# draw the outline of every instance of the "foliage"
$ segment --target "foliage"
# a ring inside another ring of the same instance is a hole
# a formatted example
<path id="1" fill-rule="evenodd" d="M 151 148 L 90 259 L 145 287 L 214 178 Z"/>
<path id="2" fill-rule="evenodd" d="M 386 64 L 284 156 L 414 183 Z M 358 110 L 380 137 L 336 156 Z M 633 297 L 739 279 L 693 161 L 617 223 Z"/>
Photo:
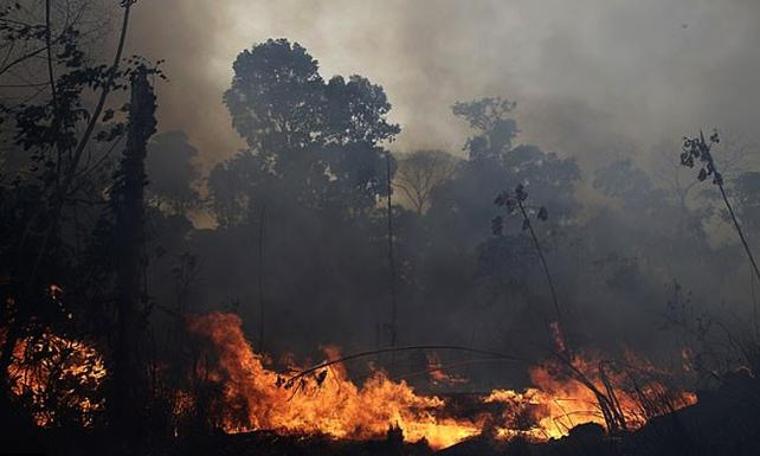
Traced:
<path id="1" fill-rule="evenodd" d="M 180 131 L 172 131 L 159 134 L 152 138 L 148 146 L 148 152 L 146 160 L 146 173 L 149 181 L 147 189 L 148 199 L 153 206 L 170 214 L 176 215 L 183 214 L 188 210 L 198 205 L 200 197 L 194 185 L 200 177 L 200 172 L 192 161 L 198 157 L 198 150 L 190 144 L 187 135 Z"/>
<path id="2" fill-rule="evenodd" d="M 516 108 L 516 103 L 500 98 L 484 98 L 468 102 L 458 102 L 452 108 L 454 115 L 465 119 L 472 128 L 480 133 L 469 138 L 464 148 L 469 152 L 469 158 L 474 161 L 478 160 L 499 159 L 503 153 L 511 148 L 512 142 L 519 132 L 516 122 L 507 116 Z"/>
<path id="3" fill-rule="evenodd" d="M 380 144 L 392 140 L 401 129 L 385 119 L 391 107 L 382 88 L 359 76 L 352 76 L 347 80 L 340 76 L 333 77 L 327 84 L 319 73 L 318 62 L 299 44 L 280 39 L 267 41 L 241 53 L 234 63 L 235 74 L 230 89 L 225 92 L 224 100 L 233 118 L 233 126 L 248 143 L 249 149 L 212 174 L 210 181 L 211 191 L 218 197 L 226 196 L 228 208 L 252 195 L 231 195 L 223 189 L 222 179 L 238 181 L 251 179 L 266 194 L 296 199 L 310 207 L 333 206 L 349 214 L 372 209 L 378 197 L 386 194 L 384 152 Z M 222 220 L 229 219 L 223 214 L 219 214 Z"/>

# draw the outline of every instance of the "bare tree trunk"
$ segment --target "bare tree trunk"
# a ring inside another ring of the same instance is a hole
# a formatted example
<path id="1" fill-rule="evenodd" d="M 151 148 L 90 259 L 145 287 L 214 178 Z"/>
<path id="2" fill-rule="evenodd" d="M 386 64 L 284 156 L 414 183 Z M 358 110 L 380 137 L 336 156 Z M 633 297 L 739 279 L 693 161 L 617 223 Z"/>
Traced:
<path id="1" fill-rule="evenodd" d="M 394 251 L 392 207 L 391 166 L 390 154 L 386 155 L 387 181 L 387 219 L 388 241 L 388 258 L 390 277 L 389 275 L 391 298 L 391 310 L 389 330 L 390 332 L 390 347 L 395 347 L 397 342 L 397 301 L 395 260 Z M 391 352 L 392 364 L 395 357 L 395 352 Z"/>
<path id="2" fill-rule="evenodd" d="M 132 76 L 129 121 L 127 144 L 120 166 L 119 182 L 112 196 L 116 218 L 115 235 L 117 262 L 117 295 L 118 329 L 114 358 L 114 387 L 111 405 L 115 420 L 112 424 L 119 427 L 128 442 L 136 442 L 141 436 L 141 424 L 144 420 L 147 388 L 147 371 L 141 358 L 141 345 L 147 317 L 142 309 L 143 299 L 141 275 L 144 265 L 144 187 L 146 182 L 145 161 L 148 140 L 155 131 L 155 97 L 147 76 L 147 69 L 141 68 Z"/>
<path id="3" fill-rule="evenodd" d="M 517 201 L 523 220 L 529 231 L 540 260 L 550 290 L 557 319 L 557 323 L 562 327 L 562 315 L 552 277 L 549 270 L 548 265 L 544 256 L 543 251 L 534 230 L 522 201 L 518 197 Z"/>
<path id="4" fill-rule="evenodd" d="M 258 240 L 258 290 L 259 312 L 259 331 L 258 340 L 259 344 L 258 349 L 259 353 L 263 353 L 264 349 L 264 328 L 265 312 L 264 289 L 264 233 L 266 210 L 266 206 L 262 206 L 260 213 Z"/>

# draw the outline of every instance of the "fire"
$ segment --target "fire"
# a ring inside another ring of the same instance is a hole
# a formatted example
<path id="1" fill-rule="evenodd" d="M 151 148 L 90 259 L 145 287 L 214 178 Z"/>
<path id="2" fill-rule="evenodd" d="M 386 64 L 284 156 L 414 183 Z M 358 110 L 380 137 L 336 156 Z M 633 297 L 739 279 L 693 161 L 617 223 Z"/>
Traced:
<path id="1" fill-rule="evenodd" d="M 407 441 L 426 440 L 434 448 L 446 447 L 479 434 L 487 427 L 498 437 L 509 438 L 517 435 L 537 440 L 562 437 L 575 425 L 592 422 L 608 426 L 615 423 L 626 430 L 641 427 L 649 418 L 695 403 L 695 397 L 687 393 L 673 394 L 655 380 L 638 384 L 627 376 L 599 363 L 593 363 L 577 356 L 564 365 L 560 362 L 548 362 L 532 369 L 531 376 L 534 387 L 521 392 L 497 389 L 481 399 L 482 404 L 502 404 L 504 412 L 499 416 L 492 416 L 485 412 L 476 418 L 447 417 L 445 400 L 439 397 L 420 394 L 404 381 L 392 381 L 381 371 L 376 371 L 360 386 L 350 380 L 343 364 L 333 364 L 308 376 L 290 377 L 267 368 L 265 357 L 255 353 L 243 335 L 240 317 L 231 314 L 213 313 L 208 315 L 189 318 L 189 331 L 197 337 L 210 343 L 200 358 L 208 361 L 197 366 L 195 375 L 215 385 L 221 394 L 210 409 L 220 411 L 219 424 L 227 433 L 266 429 L 286 434 L 323 434 L 340 439 L 368 439 L 383 437 L 391 426 L 400 426 Z M 338 359 L 338 350 L 328 347 L 325 351 L 328 360 Z M 435 358 L 429 363 L 444 376 L 440 363 Z M 611 405 L 612 412 L 599 404 L 605 401 Z M 618 421 L 609 421 L 610 413 Z"/>
<path id="2" fill-rule="evenodd" d="M 100 394 L 100 386 L 107 373 L 102 356 L 96 349 L 83 342 L 69 339 L 55 335 L 48 330 L 38 337 L 29 337 L 21 340 L 14 348 L 14 359 L 7 372 L 12 379 L 12 392 L 27 404 L 37 425 L 42 426 L 50 426 L 64 419 L 63 415 L 86 427 L 92 425 L 95 414 L 103 410 L 104 402 Z"/>
<path id="3" fill-rule="evenodd" d="M 575 356 L 572 360 L 548 362 L 531 369 L 531 380 L 535 386 L 520 394 L 510 390 L 494 390 L 485 402 L 499 402 L 509 404 L 508 410 L 523 410 L 534 423 L 522 433 L 540 439 L 558 438 L 567 435 L 574 426 L 586 423 L 597 423 L 609 429 L 611 415 L 618 420 L 617 424 L 627 430 L 637 429 L 644 425 L 650 418 L 674 411 L 696 403 L 696 394 L 685 392 L 672 392 L 657 380 L 649 380 L 639 384 L 630 376 L 607 367 L 602 363 L 593 363 Z M 498 428 L 498 434 L 504 436 L 511 436 L 515 434 L 514 428 Z M 644 370 L 653 373 L 649 364 L 635 368 L 639 371 Z M 611 409 L 606 417 L 602 403 Z M 573 367 L 563 366 L 568 361 Z M 568 370 L 574 374 L 568 376 Z"/>
<path id="4" fill-rule="evenodd" d="M 435 413 L 446 405 L 440 398 L 417 395 L 406 382 L 392 382 L 384 373 L 377 371 L 360 387 L 349 380 L 343 366 L 335 365 L 311 378 L 305 378 L 291 385 L 283 384 L 283 376 L 265 367 L 263 357 L 253 352 L 240 329 L 241 321 L 237 315 L 215 313 L 190 319 L 189 326 L 191 333 L 207 338 L 213 343 L 217 358 L 215 365 L 205 365 L 199 374 L 222 386 L 221 409 L 224 410 L 221 425 L 228 432 L 239 432 L 258 429 L 269 429 L 284 433 L 312 434 L 319 433 L 342 439 L 367 439 L 384 436 L 390 426 L 397 425 L 403 430 L 406 439 L 415 441 L 425 438 L 433 447 L 445 447 L 479 433 L 481 423 L 461 422 L 451 418 L 438 418 Z M 329 348 L 325 351 L 328 358 L 337 356 L 337 351 Z"/>
<path id="5" fill-rule="evenodd" d="M 632 354 L 626 354 L 624 368 L 599 361 L 600 357 L 570 355 L 567 351 L 529 370 L 533 387 L 521 391 L 500 389 L 472 397 L 483 409 L 466 417 L 457 416 L 453 399 L 418 393 L 405 380 L 393 381 L 381 370 L 376 370 L 360 385 L 351 381 L 344 365 L 338 362 L 303 373 L 293 362 L 291 372 L 281 373 L 269 368 L 269 360 L 253 350 L 243 334 L 241 319 L 235 314 L 213 313 L 207 315 L 188 317 L 187 328 L 198 348 L 188 389 L 175 391 L 174 413 L 181 423 L 184 418 L 201 417 L 212 427 L 231 433 L 264 430 L 293 435 L 321 434 L 337 439 L 375 439 L 385 437 L 391 428 L 400 428 L 407 442 L 424 440 L 435 449 L 446 447 L 483 433 L 502 439 L 520 437 L 537 441 L 563 437 L 578 424 L 599 423 L 611 431 L 625 431 L 639 428 L 652 418 L 696 403 L 696 396 L 690 393 L 674 392 L 664 386 L 665 373 Z M 37 424 L 46 427 L 72 418 L 86 428 L 105 407 L 100 389 L 107 374 L 103 359 L 97 350 L 84 342 L 66 339 L 46 331 L 40 337 L 23 339 L 14 349 L 14 361 L 9 369 L 14 393 L 27 404 Z M 462 385 L 467 379 L 446 373 L 439 358 L 432 353 L 428 358 L 428 371 L 433 384 Z M 337 361 L 341 355 L 336 347 L 324 347 L 326 361 Z"/>
<path id="6" fill-rule="evenodd" d="M 435 385 L 451 385 L 449 386 L 464 384 L 468 383 L 468 379 L 460 376 L 447 373 L 444 368 L 439 356 L 435 353 L 431 353 L 427 355 L 428 367 L 428 374 L 432 383 Z"/>

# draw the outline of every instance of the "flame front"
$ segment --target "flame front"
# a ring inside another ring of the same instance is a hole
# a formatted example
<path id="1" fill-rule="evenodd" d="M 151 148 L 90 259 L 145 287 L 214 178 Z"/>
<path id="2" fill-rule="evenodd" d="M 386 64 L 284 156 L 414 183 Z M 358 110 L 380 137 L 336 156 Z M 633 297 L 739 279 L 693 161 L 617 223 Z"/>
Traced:
<path id="1" fill-rule="evenodd" d="M 283 381 L 279 374 L 265 367 L 263 358 L 253 352 L 240 329 L 241 321 L 236 315 L 215 313 L 206 316 L 192 318 L 188 325 L 192 333 L 209 338 L 217 351 L 216 366 L 203 366 L 203 375 L 222 386 L 222 428 L 229 432 L 238 432 L 259 429 L 269 429 L 284 433 L 312 434 L 321 433 L 337 438 L 366 439 L 384 436 L 391 425 L 397 425 L 403 429 L 406 440 L 415 441 L 425 438 L 433 448 L 448 446 L 481 432 L 481 423 L 436 417 L 436 413 L 446 406 L 441 398 L 419 395 L 405 382 L 392 382 L 381 372 L 376 372 L 360 387 L 350 381 L 342 364 L 330 366 L 328 374 L 318 385 L 305 379 L 290 388 L 278 387 Z M 335 350 L 327 350 L 328 356 L 338 356 Z"/>
<path id="2" fill-rule="evenodd" d="M 263 430 L 295 435 L 321 434 L 338 439 L 375 439 L 385 437 L 392 426 L 400 428 L 406 441 L 415 442 L 425 439 L 433 449 L 447 447 L 485 432 L 497 438 L 508 439 L 518 436 L 538 441 L 562 437 L 579 424 L 598 423 L 612 430 L 632 430 L 643 426 L 649 419 L 695 403 L 696 395 L 671 391 L 656 379 L 664 376 L 655 367 L 631 354 L 626 355 L 627 366 L 635 366 L 636 379 L 593 357 L 572 356 L 567 359 L 561 357 L 534 367 L 530 370 L 533 387 L 520 391 L 499 389 L 482 396 L 472 395 L 483 405 L 482 411 L 464 418 L 456 416 L 446 398 L 418 393 L 404 381 L 395 381 L 377 369 L 360 386 L 351 381 L 342 363 L 335 363 L 300 377 L 279 373 L 267 367 L 267 359 L 252 350 L 241 329 L 242 320 L 235 314 L 212 313 L 188 318 L 188 330 L 200 349 L 191 372 L 194 387 L 186 391 L 175 391 L 174 415 L 201 417 L 212 426 L 230 433 Z M 86 427 L 105 406 L 100 388 L 107 373 L 102 356 L 90 345 L 46 332 L 36 339 L 23 339 L 14 349 L 14 362 L 9 369 L 15 395 L 25 399 L 38 426 L 48 426 L 61 420 L 63 412 Z M 428 372 L 433 383 L 463 384 L 466 379 L 446 373 L 440 360 L 433 354 L 428 357 Z M 327 360 L 339 360 L 338 348 L 329 347 L 324 350 Z"/>
<path id="3" fill-rule="evenodd" d="M 518 435 L 538 440 L 560 437 L 567 434 L 574 425 L 591 422 L 607 425 L 598 405 L 599 397 L 588 385 L 558 374 L 555 362 L 532 368 L 531 376 L 535 387 L 524 391 L 496 390 L 482 399 L 482 403 L 497 403 L 503 406 L 504 414 L 494 417 L 485 412 L 480 417 L 463 419 L 446 416 L 446 401 L 440 397 L 419 394 L 404 381 L 393 381 L 380 371 L 375 371 L 360 387 L 350 380 L 342 364 L 334 364 L 310 377 L 299 378 L 295 383 L 283 382 L 283 376 L 265 366 L 265 359 L 253 351 L 243 335 L 240 317 L 231 314 L 213 313 L 189 319 L 189 332 L 211 342 L 213 360 L 199 366 L 196 374 L 219 386 L 220 400 L 212 409 L 222 411 L 219 424 L 227 433 L 266 429 L 285 434 L 322 434 L 341 439 L 369 439 L 383 437 L 391 426 L 401 427 L 406 441 L 426 440 L 434 448 L 446 447 L 481 433 L 487 427 L 499 437 L 510 438 Z M 592 368 L 593 364 L 578 357 L 571 360 L 572 366 L 600 391 L 610 393 L 629 429 L 640 427 L 648 418 L 694 403 L 695 397 L 687 393 L 670 394 L 660 383 L 649 382 L 628 392 L 621 390 L 610 391 L 610 385 L 622 385 L 624 379 L 616 376 L 606 379 Z M 327 359 L 338 359 L 337 349 L 327 349 Z M 661 409 L 645 405 L 656 400 L 663 405 Z"/>

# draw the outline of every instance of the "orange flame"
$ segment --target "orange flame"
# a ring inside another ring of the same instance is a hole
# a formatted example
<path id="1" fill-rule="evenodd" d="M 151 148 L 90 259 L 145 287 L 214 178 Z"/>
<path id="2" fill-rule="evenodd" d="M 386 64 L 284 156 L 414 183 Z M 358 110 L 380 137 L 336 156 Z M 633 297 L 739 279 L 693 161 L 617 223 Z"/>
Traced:
<path id="1" fill-rule="evenodd" d="M 535 407 L 531 413 L 534 423 L 526 434 L 538 438 L 557 438 L 567 435 L 572 428 L 580 424 L 595 423 L 607 427 L 608 423 L 601 408 L 599 394 L 603 395 L 621 415 L 627 430 L 637 429 L 644 425 L 650 418 L 677 410 L 696 403 L 696 394 L 685 392 L 673 392 L 657 381 L 650 380 L 638 385 L 627 375 L 604 368 L 602 363 L 593 363 L 580 357 L 575 357 L 570 362 L 577 373 L 570 377 L 560 362 L 548 362 L 531 369 L 531 379 L 534 386 L 520 395 L 510 390 L 494 390 L 486 402 L 504 402 L 512 405 L 512 410 L 529 402 Z M 501 428 L 498 435 L 513 436 L 514 430 Z M 592 385 L 593 389 L 579 380 L 579 376 Z"/>
<path id="2" fill-rule="evenodd" d="M 428 374 L 432 383 L 435 385 L 447 385 L 451 386 L 465 384 L 469 382 L 468 378 L 448 373 L 444 370 L 444 367 L 437 353 L 431 353 L 427 355 L 428 367 Z"/>
<path id="3" fill-rule="evenodd" d="M 570 371 L 583 378 L 585 384 L 568 375 L 560 362 L 546 363 L 531 370 L 531 377 L 535 387 L 524 391 L 496 390 L 482 400 L 482 404 L 502 404 L 505 412 L 495 417 L 485 412 L 476 418 L 454 418 L 446 415 L 447 402 L 439 397 L 419 394 L 404 381 L 393 381 L 380 371 L 375 371 L 361 387 L 350 381 L 343 364 L 334 364 L 312 376 L 299 378 L 295 383 L 284 381 L 282 376 L 266 367 L 264 358 L 253 351 L 242 333 L 240 317 L 231 314 L 214 313 L 189 319 L 189 329 L 192 334 L 211 342 L 212 348 L 203 359 L 216 358 L 197 368 L 196 375 L 218 386 L 221 393 L 214 410 L 221 410 L 220 425 L 227 433 L 266 429 L 286 434 L 322 434 L 341 439 L 370 439 L 384 436 L 389 427 L 396 425 L 401 428 L 407 441 L 426 440 L 434 448 L 446 447 L 481 433 L 487 427 L 504 439 L 519 435 L 540 440 L 565 436 L 574 425 L 591 422 L 607 424 L 599 408 L 599 397 L 589 385 L 610 397 L 629 429 L 643 425 L 648 418 L 692 404 L 697 400 L 689 393 L 671 394 L 664 386 L 654 381 L 624 387 L 628 379 L 625 375 L 611 372 L 579 357 L 572 358 Z M 325 352 L 328 359 L 338 359 L 338 350 L 329 347 Z"/>
<path id="4" fill-rule="evenodd" d="M 92 425 L 95 413 L 104 409 L 104 400 L 98 395 L 98 390 L 107 373 L 102 357 L 96 349 L 83 342 L 64 338 L 47 331 L 37 338 L 29 337 L 18 342 L 14 349 L 14 359 L 8 369 L 9 376 L 12 380 L 12 391 L 18 397 L 26 400 L 36 424 L 43 427 L 53 425 L 59 421 L 63 413 L 70 415 L 85 427 Z"/>
<path id="5" fill-rule="evenodd" d="M 338 362 L 307 376 L 289 377 L 266 367 L 268 360 L 253 351 L 241 330 L 242 320 L 234 314 L 213 313 L 188 318 L 188 330 L 200 344 L 202 352 L 193 368 L 196 391 L 176 391 L 177 402 L 174 412 L 178 417 L 200 412 L 214 426 L 231 433 L 265 429 L 292 435 L 321 434 L 338 439 L 372 439 L 384 437 L 391 427 L 399 427 L 406 441 L 426 440 L 432 448 L 444 448 L 484 432 L 505 440 L 519 435 L 536 441 L 562 437 L 578 424 L 593 423 L 629 430 L 641 427 L 651 418 L 696 403 L 696 396 L 691 393 L 669 391 L 657 378 L 665 376 L 652 365 L 630 353 L 626 354 L 626 369 L 618 369 L 593 357 L 570 356 L 565 353 L 530 370 L 533 387 L 521 391 L 498 389 L 486 395 L 472 395 L 483 406 L 482 411 L 465 418 L 456 416 L 455 409 L 445 398 L 417 393 L 406 381 L 393 381 L 382 371 L 376 369 L 362 385 L 352 382 L 343 364 Z M 26 400 L 38 425 L 49 426 L 59 421 L 63 412 L 75 416 L 83 426 L 92 425 L 95 414 L 106 406 L 98 391 L 107 373 L 101 356 L 92 346 L 55 335 L 48 331 L 36 339 L 23 339 L 14 349 L 15 360 L 9 369 L 15 395 Z M 428 359 L 431 381 L 457 384 L 467 380 L 445 373 L 439 359 L 433 354 Z M 341 355 L 336 347 L 325 347 L 326 360 L 337 360 Z M 613 424 L 609 420 L 610 413 L 618 419 Z M 636 378 L 626 372 L 637 371 Z"/>
<path id="6" fill-rule="evenodd" d="M 241 321 L 237 315 L 214 313 L 209 315 L 190 319 L 189 328 L 192 333 L 208 338 L 214 343 L 218 358 L 214 366 L 205 366 L 202 375 L 214 382 L 221 382 L 223 407 L 222 428 L 228 432 L 238 432 L 257 429 L 269 429 L 284 433 L 312 434 L 321 433 L 337 438 L 367 439 L 385 435 L 389 427 L 396 424 L 403 429 L 406 439 L 415 441 L 425 438 L 433 447 L 445 447 L 480 432 L 480 423 L 460 422 L 450 418 L 437 418 L 434 413 L 446 405 L 440 398 L 417 395 L 406 382 L 392 382 L 381 372 L 375 372 L 360 388 L 350 381 L 343 366 L 338 364 L 330 367 L 330 378 L 318 375 L 322 380 L 317 384 L 305 380 L 289 388 L 282 387 L 282 377 L 264 367 L 262 356 L 253 352 L 240 329 Z M 337 356 L 337 352 L 328 348 L 327 357 Z"/>

